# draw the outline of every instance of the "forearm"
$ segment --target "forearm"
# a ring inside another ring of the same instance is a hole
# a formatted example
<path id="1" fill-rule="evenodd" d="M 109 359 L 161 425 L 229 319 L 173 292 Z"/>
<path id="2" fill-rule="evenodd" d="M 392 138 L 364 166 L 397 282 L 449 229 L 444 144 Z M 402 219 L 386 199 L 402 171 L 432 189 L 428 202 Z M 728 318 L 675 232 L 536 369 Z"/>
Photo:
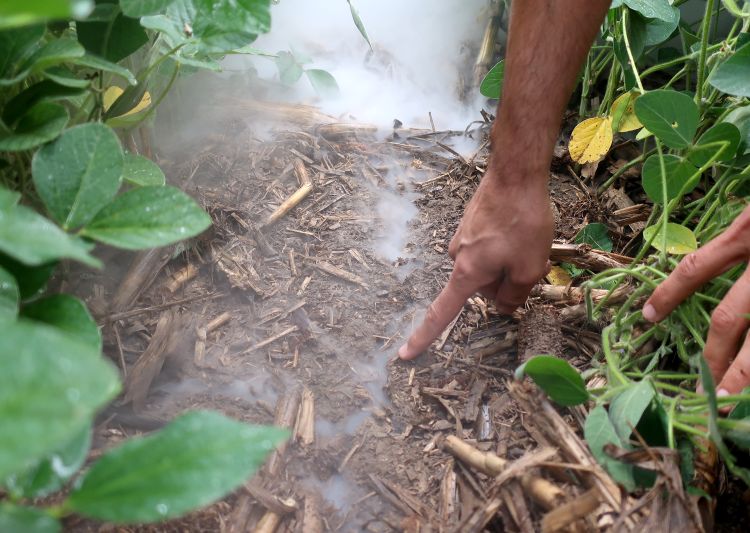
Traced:
<path id="1" fill-rule="evenodd" d="M 512 7 L 502 96 L 492 134 L 492 152 L 490 164 L 495 171 L 489 174 L 508 183 L 532 179 L 546 180 L 551 159 L 563 112 L 573 90 L 576 78 L 612 0 L 513 0 Z"/>

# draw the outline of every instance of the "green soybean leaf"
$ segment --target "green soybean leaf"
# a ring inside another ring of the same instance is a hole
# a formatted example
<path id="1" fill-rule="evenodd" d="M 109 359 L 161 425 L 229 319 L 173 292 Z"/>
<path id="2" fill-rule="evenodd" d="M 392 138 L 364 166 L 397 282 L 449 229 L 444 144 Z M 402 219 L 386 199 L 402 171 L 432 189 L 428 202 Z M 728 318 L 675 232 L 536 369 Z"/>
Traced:
<path id="1" fill-rule="evenodd" d="M 601 223 L 591 223 L 586 226 L 575 236 L 574 241 L 580 244 L 587 244 L 596 249 L 611 252 L 613 248 L 613 243 L 609 236 L 607 226 Z"/>
<path id="2" fill-rule="evenodd" d="M 123 168 L 123 155 L 119 140 L 114 132 L 106 125 L 95 123 L 88 123 L 68 129 L 58 139 L 38 150 L 32 159 L 32 174 L 36 190 L 51 214 L 66 229 L 73 229 L 87 223 L 104 206 L 109 203 L 118 191 Z"/>
<path id="3" fill-rule="evenodd" d="M 114 21 L 94 22 L 85 21 L 76 23 L 78 40 L 86 50 L 109 61 L 116 63 L 135 52 L 148 41 L 148 37 L 137 19 L 127 17 L 120 13 L 115 16 Z"/>
<path id="4" fill-rule="evenodd" d="M 327 71 L 320 69 L 309 69 L 304 71 L 315 90 L 322 98 L 334 98 L 340 96 L 340 90 L 334 77 Z"/>
<path id="5" fill-rule="evenodd" d="M 668 0 L 624 0 L 623 2 L 619 2 L 620 6 L 623 3 L 631 9 L 650 19 L 655 19 L 653 18 L 669 21 L 673 16 L 672 7 Z M 612 8 L 616 7 L 617 2 L 613 2 Z"/>
<path id="6" fill-rule="evenodd" d="M 646 18 L 640 15 L 635 15 L 632 22 L 642 24 L 644 28 L 644 46 L 653 46 L 661 43 L 667 40 L 675 31 L 679 25 L 680 17 L 680 11 L 677 7 L 670 6 L 671 11 L 671 15 L 669 19 L 651 18 Z"/>
<path id="7" fill-rule="evenodd" d="M 48 324 L 73 337 L 80 342 L 84 343 L 98 351 L 102 349 L 102 341 L 99 329 L 84 303 L 80 300 L 70 295 L 64 294 L 54 294 L 24 305 L 21 311 L 22 316 L 34 321 Z"/>
<path id="8" fill-rule="evenodd" d="M 17 73 L 22 63 L 30 57 L 45 32 L 45 27 L 42 25 L 8 30 L 0 31 L 0 86 L 14 84 L 26 75 Z"/>
<path id="9" fill-rule="evenodd" d="M 649 381 L 644 380 L 629 387 L 624 391 L 616 396 L 612 401 L 609 408 L 609 415 L 616 432 L 620 438 L 621 442 L 628 442 L 633 428 L 635 428 L 654 397 L 655 393 L 654 389 Z"/>
<path id="10" fill-rule="evenodd" d="M 30 73 L 37 73 L 49 68 L 65 62 L 74 60 L 83 56 L 85 52 L 83 48 L 78 42 L 73 39 L 64 37 L 51 40 L 45 44 L 32 54 L 30 58 L 26 60 L 21 69 Z"/>
<path id="11" fill-rule="evenodd" d="M 15 320 L 18 313 L 18 309 L 20 296 L 18 284 L 13 276 L 6 270 L 0 267 L 0 322 Z"/>
<path id="12" fill-rule="evenodd" d="M 31 507 L 26 507 L 18 506 L 8 502 L 0 502 L 0 531 L 7 533 L 58 533 L 62 531 L 61 524 L 53 517 L 41 510 Z"/>
<path id="13" fill-rule="evenodd" d="M 12 191 L 0 186 L 0 210 L 4 210 L 11 209 L 18 205 L 21 195 L 19 192 Z"/>
<path id="14" fill-rule="evenodd" d="M 0 266 L 12 275 L 18 284 L 21 301 L 36 295 L 45 286 L 57 263 L 53 262 L 43 265 L 32 267 L 22 263 L 1 252 L 0 253 Z"/>
<path id="15" fill-rule="evenodd" d="M 197 235 L 211 225 L 210 217 L 202 210 L 194 200 L 180 190 L 170 186 L 148 186 L 131 190 L 117 197 L 114 201 L 99 212 L 91 222 L 81 231 L 83 235 L 110 245 L 132 250 L 162 246 Z"/>
<path id="16" fill-rule="evenodd" d="M 653 225 L 644 229 L 643 235 L 644 239 L 649 240 L 653 239 L 650 245 L 658 250 L 677 255 L 683 255 L 697 250 L 697 240 L 694 233 L 688 227 L 673 223 L 668 223 L 666 230 L 666 249 L 663 249 L 664 237 L 661 224 Z"/>
<path id="17" fill-rule="evenodd" d="M 670 90 L 656 90 L 644 94 L 637 99 L 634 105 L 636 115 L 646 129 L 655 135 L 668 147 L 678 149 L 687 147 L 691 143 L 697 129 L 699 118 L 698 108 L 690 97 L 685 94 Z"/>
<path id="18" fill-rule="evenodd" d="M 30 208 L 20 205 L 4 207 L 0 206 L 0 251 L 21 262 L 31 266 L 43 265 L 57 259 L 64 258 L 75 259 L 91 266 L 98 267 L 102 265 L 99 261 L 88 253 L 92 247 L 83 241 L 64 232 L 56 225 Z"/>
<path id="19" fill-rule="evenodd" d="M 175 0 L 166 9 L 165 14 L 143 17 L 140 21 L 143 27 L 160 32 L 169 38 L 171 46 L 176 46 L 182 43 L 190 44 L 188 51 L 203 53 L 225 53 L 246 46 L 255 40 L 258 34 L 267 32 L 270 27 L 270 0 Z M 189 28 L 190 32 L 186 33 L 184 28 Z"/>
<path id="20" fill-rule="evenodd" d="M 664 168 L 666 180 L 667 200 L 671 200 L 679 195 L 681 191 L 685 194 L 693 190 L 699 181 L 700 176 L 697 172 L 697 168 L 689 161 L 674 155 L 668 154 L 663 156 Z M 647 159 L 642 168 L 642 185 L 649 198 L 655 203 L 664 203 L 662 184 L 662 172 L 658 153 L 654 154 Z"/>
<path id="21" fill-rule="evenodd" d="M 716 68 L 709 78 L 709 83 L 716 88 L 725 93 L 736 96 L 750 97 L 750 42 L 740 48 L 727 60 Z"/>
<path id="22" fill-rule="evenodd" d="M 71 71 L 64 67 L 60 66 L 56 66 L 47 69 L 41 74 L 47 79 L 60 85 L 68 87 L 81 89 L 88 88 L 91 84 L 90 80 L 76 76 Z"/>
<path id="23" fill-rule="evenodd" d="M 17 120 L 27 112 L 27 110 L 39 102 L 57 100 L 79 95 L 84 92 L 81 88 L 77 88 L 59 84 L 53 81 L 45 80 L 34 84 L 19 93 L 6 103 L 3 109 L 2 118 L 6 125 L 13 127 Z"/>
<path id="24" fill-rule="evenodd" d="M 743 154 L 750 153 L 750 105 L 732 110 L 723 120 L 736 126 L 740 133 L 740 153 Z"/>
<path id="25" fill-rule="evenodd" d="M 62 105 L 52 102 L 39 102 L 28 110 L 19 118 L 18 122 L 12 131 L 6 134 L 0 133 L 0 151 L 23 151 L 31 149 L 53 140 L 61 134 L 68 122 L 69 118 L 67 109 Z"/>
<path id="26" fill-rule="evenodd" d="M 175 0 L 120 0 L 120 5 L 124 14 L 129 17 L 139 18 L 139 17 L 157 14 L 161 12 Z"/>
<path id="27" fill-rule="evenodd" d="M 370 40 L 363 22 L 358 12 L 352 4 L 351 0 L 347 0 L 354 23 L 357 28 L 362 36 L 365 40 L 372 51 L 372 46 Z"/>
<path id="28" fill-rule="evenodd" d="M 611 457 L 603 450 L 609 444 L 622 448 L 627 448 L 618 435 L 607 412 L 603 406 L 597 406 L 589 413 L 584 426 L 584 437 L 592 453 L 599 463 L 604 467 L 614 480 L 621 484 L 629 491 L 635 489 L 635 482 L 633 476 L 633 469 L 631 465 L 626 464 Z"/>
<path id="29" fill-rule="evenodd" d="M 45 21 L 49 19 L 67 19 L 74 18 L 78 19 L 86 17 L 93 8 L 94 4 L 93 0 L 4 0 L 0 5 L 0 29 L 18 26 L 22 26 Z"/>
<path id="30" fill-rule="evenodd" d="M 487 98 L 499 99 L 501 95 L 504 76 L 504 60 L 501 61 L 494 65 L 486 75 L 480 85 L 480 93 Z"/>
<path id="31" fill-rule="evenodd" d="M 280 51 L 274 59 L 274 60 L 279 72 L 279 77 L 282 83 L 289 85 L 296 83 L 304 73 L 304 70 L 291 53 L 284 51 Z"/>
<path id="32" fill-rule="evenodd" d="M 10 492 L 19 494 L 25 498 L 37 498 L 44 497 L 62 488 L 65 482 L 73 476 L 84 464 L 91 444 L 92 427 L 90 423 L 84 426 L 70 441 L 27 471 L 19 475 L 10 476 L 6 482 L 6 486 Z"/>
<path id="33" fill-rule="evenodd" d="M 90 14 L 80 20 L 91 21 L 112 21 L 121 10 L 116 0 L 95 0 L 96 4 L 94 8 Z"/>
<path id="34" fill-rule="evenodd" d="M 702 166 L 708 163 L 711 159 L 716 154 L 714 161 L 729 161 L 735 158 L 741 139 L 741 134 L 738 128 L 734 125 L 728 122 L 721 122 L 714 125 L 703 134 L 689 152 L 688 157 L 696 166 Z"/>
<path id="35" fill-rule="evenodd" d="M 157 186 L 165 184 L 165 175 L 158 165 L 149 159 L 139 155 L 127 153 L 125 154 L 122 178 L 130 183 L 141 186 Z"/>
<path id="36" fill-rule="evenodd" d="M 231 50 L 246 45 L 255 40 L 257 34 L 267 32 L 270 28 L 270 0 L 191 0 L 196 7 L 196 16 L 192 26 L 194 35 L 200 39 L 203 44 L 213 51 Z"/>
<path id="37" fill-rule="evenodd" d="M 567 406 L 576 405 L 586 402 L 589 398 L 589 394 L 579 373 L 566 361 L 556 357 L 544 355 L 539 355 L 528 360 L 524 365 L 524 373 L 531 377 L 534 381 L 552 400 L 561 405 Z"/>
<path id="38" fill-rule="evenodd" d="M 98 350 L 78 341 L 50 326 L 21 319 L 15 322 L 0 324 L 0 367 L 4 368 L 0 376 L 0 417 L 4 421 L 0 428 L 0 479 L 4 479 L 7 475 L 24 471 L 70 440 L 89 422 L 96 411 L 115 396 L 119 390 L 118 375 L 113 366 L 102 358 Z"/>
<path id="39" fill-rule="evenodd" d="M 191 510 L 217 500 L 241 484 L 260 467 L 268 453 L 288 437 L 288 431 L 279 428 L 245 425 L 215 412 L 190 412 L 179 417 L 162 430 L 146 437 L 134 438 L 108 452 L 85 473 L 80 484 L 72 493 L 66 503 L 71 510 L 86 516 L 116 523 L 134 522 L 143 523 L 160 521 L 179 516 Z"/>
<path id="40" fill-rule="evenodd" d="M 87 54 L 82 57 L 76 59 L 71 63 L 95 70 L 100 70 L 112 73 L 128 81 L 129 85 L 135 85 L 137 81 L 134 75 L 127 69 L 105 59 L 92 54 Z"/>

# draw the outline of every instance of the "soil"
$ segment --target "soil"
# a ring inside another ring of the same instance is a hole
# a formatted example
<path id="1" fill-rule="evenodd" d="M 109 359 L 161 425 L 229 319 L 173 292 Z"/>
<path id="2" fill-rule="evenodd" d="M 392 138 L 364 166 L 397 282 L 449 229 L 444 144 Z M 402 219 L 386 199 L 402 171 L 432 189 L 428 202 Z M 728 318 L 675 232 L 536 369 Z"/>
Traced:
<path id="1" fill-rule="evenodd" d="M 327 133 L 300 119 L 300 110 L 272 131 L 229 117 L 213 118 L 225 133 L 200 135 L 156 154 L 170 181 L 196 197 L 213 217 L 213 229 L 170 252 L 168 262 L 144 271 L 158 274 L 150 284 L 142 267 L 135 279 L 127 277 L 129 263 L 144 257 L 102 249 L 107 268 L 100 272 L 70 270 L 60 282 L 86 300 L 104 325 L 105 353 L 128 374 L 126 385 L 146 386 L 143 402 L 117 402 L 97 419 L 93 457 L 126 438 L 153 430 L 186 410 L 212 409 L 253 424 L 278 424 L 277 406 L 302 391 L 314 400 L 314 440 L 298 437 L 287 448 L 277 472 L 262 469 L 250 483 L 282 499 L 292 498 L 298 510 L 283 517 L 279 531 L 457 531 L 491 499 L 492 478 L 469 469 L 441 450 L 440 439 L 452 434 L 512 461 L 538 446 L 524 422 L 525 413 L 508 392 L 507 382 L 526 353 L 555 353 L 583 369 L 597 350 L 598 333 L 581 322 L 561 321 L 558 305 L 533 298 L 511 317 L 497 315 L 490 301 L 472 297 L 446 335 L 426 354 L 408 364 L 393 357 L 426 306 L 445 283 L 453 266 L 446 251 L 463 209 L 480 179 L 487 159 L 487 121 L 472 126 L 466 135 L 475 148 L 458 156 L 443 148 L 465 133 L 401 130 L 383 133 L 362 130 Z M 253 531 L 267 510 L 251 492 L 243 488 L 206 509 L 161 525 L 122 528 L 70 518 L 65 525 L 71 531 Z M 554 161 L 551 184 L 558 219 L 556 238 L 567 243 L 584 224 L 598 220 L 611 225 L 614 207 L 593 196 L 561 156 Z M 166 312 L 175 314 L 154 381 L 132 385 L 134 367 L 154 339 L 157 322 Z M 275 224 L 264 226 L 270 214 L 300 186 L 295 161 L 303 166 L 313 183 L 313 192 Z M 137 299 L 114 311 L 110 304 L 125 283 L 142 289 Z M 488 522 L 489 530 L 514 529 L 506 512 Z M 228 320 L 201 338 L 201 329 L 226 312 Z M 188 266 L 198 271 L 190 280 L 176 281 Z M 530 515 L 536 526 L 543 513 L 531 506 Z"/>

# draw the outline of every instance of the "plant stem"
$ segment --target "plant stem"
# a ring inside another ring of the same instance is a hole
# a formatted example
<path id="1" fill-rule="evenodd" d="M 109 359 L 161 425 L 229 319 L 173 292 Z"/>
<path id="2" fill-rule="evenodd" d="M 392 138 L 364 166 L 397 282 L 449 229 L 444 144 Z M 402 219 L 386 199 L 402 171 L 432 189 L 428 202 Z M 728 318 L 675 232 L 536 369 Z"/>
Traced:
<path id="1" fill-rule="evenodd" d="M 607 190 L 624 172 L 645 160 L 649 156 L 656 150 L 652 149 L 636 158 L 629 161 L 625 164 L 619 169 L 598 188 L 598 193 L 600 194 Z"/>
<path id="2" fill-rule="evenodd" d="M 629 40 L 627 28 L 627 24 L 629 9 L 623 9 L 622 23 L 623 37 L 630 65 L 636 80 L 636 82 L 641 93 L 645 93 L 637 68 L 634 56 L 633 55 Z"/>
<path id="3" fill-rule="evenodd" d="M 698 63 L 697 80 L 695 99 L 696 105 L 702 106 L 703 89 L 703 85 L 705 81 L 705 72 L 709 33 L 710 33 L 710 26 L 713 15 L 714 0 L 707 0 L 704 17 L 701 30 L 701 45 L 699 59 Z"/>
<path id="4" fill-rule="evenodd" d="M 699 56 L 699 52 L 693 52 L 650 67 L 641 73 L 641 77 L 644 78 L 650 74 L 667 68 L 685 63 Z M 720 49 L 723 45 L 723 43 L 718 43 L 708 47 L 706 52 L 712 52 Z"/>
<path id="5" fill-rule="evenodd" d="M 619 63 L 613 60 L 610 70 L 606 91 L 598 110 L 598 115 L 602 115 L 610 105 L 616 88 L 617 83 Z"/>
<path id="6" fill-rule="evenodd" d="M 591 52 L 587 55 L 582 82 L 581 96 L 580 100 L 578 113 L 581 118 L 586 114 L 588 95 L 590 90 L 591 81 L 590 77 L 591 73 Z"/>
<path id="7" fill-rule="evenodd" d="M 674 428 L 681 431 L 685 433 L 691 434 L 702 438 L 706 438 L 706 433 L 697 429 L 693 427 L 682 423 L 677 420 L 672 420 L 672 424 Z"/>

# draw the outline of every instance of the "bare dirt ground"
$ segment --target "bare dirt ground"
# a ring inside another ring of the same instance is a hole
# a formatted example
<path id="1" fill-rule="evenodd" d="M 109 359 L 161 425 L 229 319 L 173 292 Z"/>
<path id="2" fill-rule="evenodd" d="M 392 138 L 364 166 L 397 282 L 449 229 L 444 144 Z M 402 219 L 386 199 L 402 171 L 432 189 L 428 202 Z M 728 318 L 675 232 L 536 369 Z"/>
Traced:
<path id="1" fill-rule="evenodd" d="M 148 527 L 123 528 L 70 519 L 66 528 L 78 531 L 471 531 L 538 530 L 546 512 L 565 506 L 577 531 L 618 524 L 608 505 L 621 501 L 617 489 L 607 485 L 612 501 L 592 500 L 579 470 L 596 471 L 590 457 L 575 448 L 582 415 L 574 409 L 561 417 L 549 404 L 521 386 L 509 391 L 508 382 L 526 354 L 556 353 L 583 369 L 598 350 L 598 331 L 582 322 L 579 303 L 569 293 L 555 299 L 540 291 L 512 317 L 499 316 L 488 301 L 474 297 L 430 352 L 410 364 L 393 360 L 396 350 L 447 279 L 452 267 L 446 250 L 461 213 L 481 177 L 486 161 L 487 122 L 475 123 L 464 133 L 398 129 L 385 135 L 362 125 L 328 124 L 314 109 L 269 107 L 261 112 L 287 114 L 288 124 L 262 136 L 240 120 L 226 118 L 222 135 L 208 135 L 160 155 L 169 179 L 197 197 L 213 217 L 214 228 L 186 245 L 138 255 L 102 251 L 109 267 L 102 273 L 72 271 L 61 281 L 88 301 L 104 326 L 105 352 L 123 369 L 125 396 L 98 419 L 94 456 L 122 439 L 158 428 L 184 410 L 212 409 L 251 423 L 288 425 L 295 437 L 247 485 L 224 500 L 180 520 Z M 552 188 L 557 218 L 556 241 L 567 242 L 588 222 L 602 221 L 625 235 L 617 201 L 595 197 L 569 167 L 560 151 L 552 168 Z M 484 466 L 456 460 L 445 440 L 450 435 L 521 467 L 501 485 Z M 269 218 L 309 178 L 312 191 L 296 206 L 270 225 Z M 529 497 L 536 482 L 553 486 L 551 494 Z M 540 474 L 536 466 L 557 461 L 559 466 Z M 454 143 L 465 147 L 460 154 L 450 147 Z M 586 509 L 567 509 L 588 501 Z"/>

